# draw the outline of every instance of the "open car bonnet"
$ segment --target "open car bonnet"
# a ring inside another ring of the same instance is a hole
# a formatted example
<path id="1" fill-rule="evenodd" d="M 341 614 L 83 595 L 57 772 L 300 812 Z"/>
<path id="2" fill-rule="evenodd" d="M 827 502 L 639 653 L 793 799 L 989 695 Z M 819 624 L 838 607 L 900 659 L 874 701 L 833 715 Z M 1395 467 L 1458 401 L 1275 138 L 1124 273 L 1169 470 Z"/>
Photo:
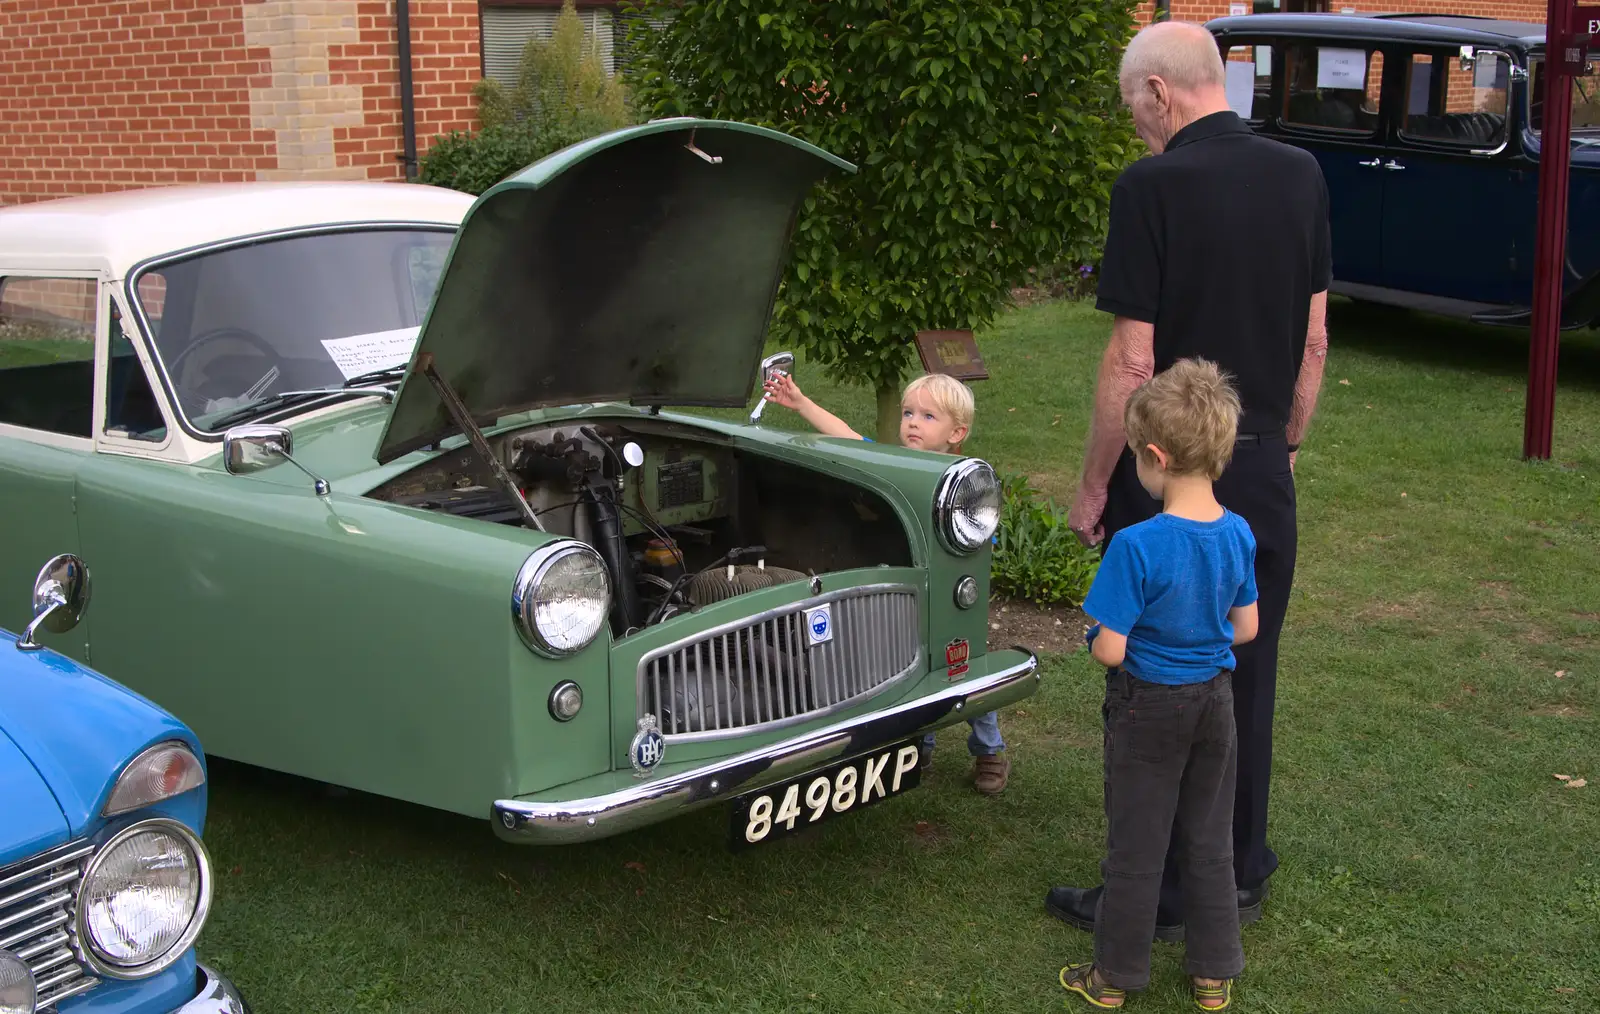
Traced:
<path id="1" fill-rule="evenodd" d="M 460 431 L 418 363 L 431 356 L 433 368 L 479 424 L 537 407 L 609 401 L 648 405 L 743 406 L 751 396 L 795 217 L 812 184 L 835 168 L 853 172 L 855 166 L 794 137 L 754 125 L 688 118 L 658 121 L 602 135 L 552 155 L 486 191 L 469 210 L 459 231 L 375 456 L 381 464 Z"/>

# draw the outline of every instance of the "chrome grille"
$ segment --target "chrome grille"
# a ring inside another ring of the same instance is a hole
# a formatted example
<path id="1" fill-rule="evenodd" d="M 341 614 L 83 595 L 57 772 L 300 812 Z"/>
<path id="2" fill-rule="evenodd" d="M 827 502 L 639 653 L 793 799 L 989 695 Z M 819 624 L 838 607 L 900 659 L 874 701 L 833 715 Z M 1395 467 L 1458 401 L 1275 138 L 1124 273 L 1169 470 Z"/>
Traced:
<path id="1" fill-rule="evenodd" d="M 39 1011 L 44 1011 L 63 1000 L 90 990 L 99 983 L 81 963 L 77 948 L 76 901 L 85 862 L 94 849 L 86 843 L 74 843 L 47 852 L 0 870 L 0 947 L 14 953 L 30 965 L 37 985 Z"/>
<path id="2" fill-rule="evenodd" d="M 848 589 L 812 598 L 719 627 L 647 653 L 637 668 L 640 715 L 654 715 L 664 735 L 689 741 L 739 734 L 755 727 L 775 727 L 817 717 L 879 691 L 919 668 L 922 640 L 917 591 L 908 585 L 876 585 Z M 808 644 L 805 613 L 826 602 L 833 613 L 833 639 L 816 645 Z"/>

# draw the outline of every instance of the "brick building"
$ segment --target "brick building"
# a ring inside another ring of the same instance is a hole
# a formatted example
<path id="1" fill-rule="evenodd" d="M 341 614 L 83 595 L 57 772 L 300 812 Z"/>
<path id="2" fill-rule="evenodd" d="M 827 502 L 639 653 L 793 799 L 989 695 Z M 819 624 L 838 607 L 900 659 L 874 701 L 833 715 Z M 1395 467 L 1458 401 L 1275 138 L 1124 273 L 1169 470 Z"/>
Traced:
<path id="1" fill-rule="evenodd" d="M 475 128 L 473 85 L 484 76 L 511 81 L 524 44 L 534 33 L 549 34 L 560 0 L 0 0 L 0 205 L 57 196 L 180 182 L 294 179 L 402 179 L 436 134 Z M 1379 0 L 1369 5 L 1357 0 L 1163 0 L 1174 19 L 1196 21 L 1248 10 L 1397 10 L 1488 15 L 1539 22 L 1545 13 L 1541 0 Z M 579 0 L 579 12 L 609 62 L 621 30 L 616 0 Z M 1149 0 L 1139 7 L 1140 21 L 1149 20 L 1155 3 Z"/>

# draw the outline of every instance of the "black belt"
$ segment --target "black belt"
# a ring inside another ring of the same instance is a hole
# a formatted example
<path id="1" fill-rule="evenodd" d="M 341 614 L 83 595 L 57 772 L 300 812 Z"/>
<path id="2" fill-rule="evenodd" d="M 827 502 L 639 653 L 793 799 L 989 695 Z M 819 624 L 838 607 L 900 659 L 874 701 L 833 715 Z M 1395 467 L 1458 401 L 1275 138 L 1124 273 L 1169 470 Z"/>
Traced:
<path id="1" fill-rule="evenodd" d="M 1285 434 L 1281 432 L 1255 432 L 1253 433 L 1237 433 L 1236 438 L 1236 444 L 1256 444 L 1275 439 L 1285 439 Z"/>

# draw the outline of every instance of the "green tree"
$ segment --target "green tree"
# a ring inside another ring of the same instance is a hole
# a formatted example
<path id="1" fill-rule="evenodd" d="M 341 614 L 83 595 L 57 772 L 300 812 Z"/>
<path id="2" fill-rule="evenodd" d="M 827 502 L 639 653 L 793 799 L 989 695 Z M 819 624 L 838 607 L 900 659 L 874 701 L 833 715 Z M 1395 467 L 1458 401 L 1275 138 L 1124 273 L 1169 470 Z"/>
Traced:
<path id="1" fill-rule="evenodd" d="M 772 337 L 825 365 L 832 374 L 876 389 L 879 439 L 893 440 L 898 432 L 899 383 L 913 363 L 912 337 L 923 328 L 976 328 L 993 318 L 1033 267 L 1097 262 L 1112 183 L 1129 156 L 1132 131 L 1117 99 L 1116 73 L 1121 50 L 1133 29 L 1130 0 L 624 0 L 631 17 L 628 77 L 636 105 L 650 116 L 695 115 L 753 122 L 783 130 L 856 162 L 861 172 L 819 184 L 798 219 L 771 329 Z"/>
<path id="2" fill-rule="evenodd" d="M 572 0 L 566 0 L 549 39 L 532 38 L 523 51 L 516 85 L 508 89 L 490 78 L 479 81 L 475 88 L 482 130 L 476 134 L 456 132 L 436 138 L 423 161 L 420 181 L 478 194 L 551 152 L 632 122 L 625 85 L 607 73 L 597 40 L 587 34 Z"/>

